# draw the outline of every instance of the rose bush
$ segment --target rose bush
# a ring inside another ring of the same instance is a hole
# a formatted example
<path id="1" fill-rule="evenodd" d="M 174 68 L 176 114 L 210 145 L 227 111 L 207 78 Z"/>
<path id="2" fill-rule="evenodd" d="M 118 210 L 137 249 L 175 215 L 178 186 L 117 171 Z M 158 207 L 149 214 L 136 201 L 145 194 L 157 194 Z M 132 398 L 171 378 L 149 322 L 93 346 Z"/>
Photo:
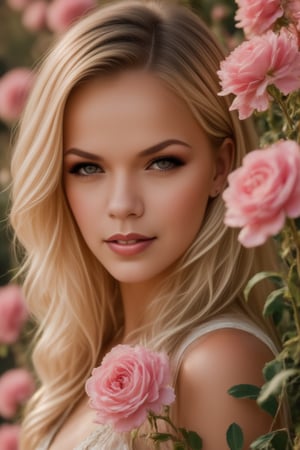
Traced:
<path id="1" fill-rule="evenodd" d="M 115 431 L 129 431 L 142 425 L 145 421 L 149 411 L 158 414 L 161 410 L 163 405 L 170 405 L 175 399 L 174 390 L 168 384 L 170 380 L 170 369 L 167 355 L 163 353 L 152 352 L 140 346 L 117 345 L 104 357 L 100 366 L 94 369 L 86 384 L 86 391 L 90 399 L 90 406 L 96 410 L 97 423 L 111 425 Z"/>
<path id="2" fill-rule="evenodd" d="M 265 111 L 269 106 L 271 96 L 268 90 L 268 86 L 274 86 L 280 90 L 285 95 L 300 88 L 300 54 L 298 50 L 298 41 L 295 35 L 284 30 L 277 34 L 270 31 L 260 36 L 256 36 L 249 40 L 244 42 L 233 51 L 221 64 L 218 73 L 222 89 L 219 95 L 224 95 L 233 94 L 236 96 L 229 110 L 239 110 L 239 119 L 244 119 L 250 116 L 255 110 L 260 111 Z"/>
<path id="3" fill-rule="evenodd" d="M 25 305 L 24 300 L 21 289 L 15 285 L 9 285 L 4 287 L 0 288 L 0 344 L 7 344 L 14 343 L 18 338 L 22 327 L 27 319 L 27 311 Z"/>
<path id="4" fill-rule="evenodd" d="M 235 17 L 237 22 L 236 26 L 239 28 L 243 28 L 245 35 L 249 37 L 256 34 L 261 34 L 271 28 L 278 18 L 282 17 L 284 13 L 281 0 L 236 0 L 238 7 Z"/>
<path id="5" fill-rule="evenodd" d="M 286 217 L 295 218 L 300 215 L 300 147 L 296 142 L 289 140 L 287 141 L 280 141 L 266 149 L 253 151 L 244 158 L 242 166 L 229 175 L 228 180 L 229 185 L 222 195 L 227 208 L 225 215 L 225 224 L 232 227 L 242 227 L 238 240 L 246 247 L 253 247 L 263 244 L 267 238 L 278 233 L 284 225 Z"/>
<path id="6" fill-rule="evenodd" d="M 14 417 L 17 411 L 18 407 L 26 401 L 33 393 L 35 389 L 35 384 L 33 379 L 30 373 L 25 369 L 12 369 L 4 373 L 0 378 L 0 415 L 6 419 L 10 419 Z"/>
<path id="7" fill-rule="evenodd" d="M 66 30 L 73 22 L 93 8 L 97 5 L 97 0 L 53 0 L 49 5 L 47 15 L 47 22 L 48 26 L 52 31 L 57 32 L 62 32 Z"/>
<path id="8" fill-rule="evenodd" d="M 21 68 L 16 68 L 6 73 L 0 80 L 0 118 L 6 121 L 10 122 L 18 119 L 23 109 L 26 100 L 34 81 L 34 76 L 30 69 L 19 67 Z"/>

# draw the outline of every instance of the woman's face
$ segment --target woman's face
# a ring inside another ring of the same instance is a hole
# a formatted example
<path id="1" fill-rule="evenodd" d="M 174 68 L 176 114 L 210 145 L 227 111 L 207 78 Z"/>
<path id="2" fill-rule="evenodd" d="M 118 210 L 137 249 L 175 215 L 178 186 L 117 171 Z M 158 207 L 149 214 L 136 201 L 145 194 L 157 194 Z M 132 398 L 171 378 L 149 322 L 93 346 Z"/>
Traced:
<path id="1" fill-rule="evenodd" d="M 222 188 L 229 164 L 226 148 L 213 151 L 206 136 L 193 117 L 185 103 L 172 92 L 153 74 L 134 70 L 92 80 L 76 88 L 69 98 L 65 112 L 64 133 L 64 182 L 67 199 L 78 226 L 87 245 L 95 256 L 113 277 L 123 283 L 153 282 L 165 275 L 189 247 L 194 240 L 202 223 L 209 197 Z"/>

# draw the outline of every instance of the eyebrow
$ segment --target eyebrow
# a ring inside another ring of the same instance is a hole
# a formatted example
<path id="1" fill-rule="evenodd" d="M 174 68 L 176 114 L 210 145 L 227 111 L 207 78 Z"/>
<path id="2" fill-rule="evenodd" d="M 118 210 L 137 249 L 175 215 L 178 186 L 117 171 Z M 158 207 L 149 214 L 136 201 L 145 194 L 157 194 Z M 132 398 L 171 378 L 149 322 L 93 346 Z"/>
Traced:
<path id="1" fill-rule="evenodd" d="M 169 139 L 164 141 L 163 141 L 143 150 L 139 153 L 139 156 L 148 156 L 150 155 L 158 152 L 169 146 L 174 145 L 181 145 L 188 148 L 191 148 L 191 146 L 185 142 L 180 140 L 174 139 Z M 97 161 L 101 160 L 101 157 L 93 153 L 87 152 L 80 149 L 74 148 L 70 148 L 64 153 L 64 157 L 65 156 L 69 154 L 72 154 L 95 161 Z"/>

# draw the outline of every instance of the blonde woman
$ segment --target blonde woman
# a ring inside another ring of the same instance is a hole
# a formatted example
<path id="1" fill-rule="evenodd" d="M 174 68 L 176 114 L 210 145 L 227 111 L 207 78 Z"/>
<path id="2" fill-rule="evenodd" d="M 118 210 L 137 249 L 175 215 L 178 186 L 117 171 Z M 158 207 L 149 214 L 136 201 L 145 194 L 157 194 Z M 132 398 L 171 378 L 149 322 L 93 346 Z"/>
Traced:
<path id="1" fill-rule="evenodd" d="M 112 347 L 119 343 L 142 343 L 153 349 L 166 351 L 171 359 L 176 397 L 172 412 L 177 424 L 196 431 L 203 437 L 203 450 L 220 450 L 226 448 L 225 432 L 232 422 L 238 422 L 245 432 L 246 448 L 253 439 L 269 430 L 270 420 L 252 401 L 235 399 L 226 392 L 232 385 L 242 383 L 262 384 L 262 367 L 275 354 L 274 329 L 262 319 L 261 311 L 267 288 L 260 285 L 247 305 L 243 298 L 243 289 L 250 276 L 258 270 L 270 268 L 273 252 L 269 245 L 253 250 L 245 250 L 238 244 L 236 231 L 224 226 L 222 192 L 229 172 L 240 165 L 244 154 L 256 146 L 255 135 L 249 122 L 240 122 L 235 114 L 228 111 L 230 99 L 218 96 L 219 85 L 216 73 L 223 55 L 209 31 L 193 13 L 184 7 L 154 1 L 144 2 L 124 0 L 101 8 L 72 27 L 60 40 L 45 60 L 22 119 L 12 163 L 13 187 L 12 223 L 18 240 L 26 255 L 22 270 L 28 307 L 38 324 L 33 361 L 41 385 L 29 404 L 25 415 L 21 448 L 26 450 L 113 449 L 128 449 L 129 436 L 119 436 L 94 423 L 94 412 L 89 407 L 84 385 L 92 370 Z M 148 448 L 144 441 L 137 441 L 136 449 Z"/>

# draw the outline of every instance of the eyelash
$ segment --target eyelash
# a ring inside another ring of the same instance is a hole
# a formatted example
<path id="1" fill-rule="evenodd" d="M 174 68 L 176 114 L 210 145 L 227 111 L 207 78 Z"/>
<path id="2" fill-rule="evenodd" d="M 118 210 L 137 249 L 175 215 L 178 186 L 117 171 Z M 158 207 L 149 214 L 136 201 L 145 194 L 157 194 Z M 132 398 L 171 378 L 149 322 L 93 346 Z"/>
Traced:
<path id="1" fill-rule="evenodd" d="M 174 169 L 178 167 L 183 165 L 184 163 L 180 158 L 172 156 L 163 156 L 158 158 L 153 159 L 147 166 L 147 170 L 157 170 L 161 172 L 166 172 Z M 102 168 L 96 164 L 85 162 L 81 162 L 83 163 L 78 163 L 74 165 L 74 166 L 70 168 L 69 173 L 79 176 L 88 177 L 96 174 L 97 173 L 102 173 L 104 172 Z M 162 169 L 150 169 L 154 165 L 163 161 L 168 161 L 173 166 L 168 168 Z M 86 169 L 86 167 L 92 167 L 96 169 L 93 173 L 87 174 L 80 173 L 81 169 Z"/>

